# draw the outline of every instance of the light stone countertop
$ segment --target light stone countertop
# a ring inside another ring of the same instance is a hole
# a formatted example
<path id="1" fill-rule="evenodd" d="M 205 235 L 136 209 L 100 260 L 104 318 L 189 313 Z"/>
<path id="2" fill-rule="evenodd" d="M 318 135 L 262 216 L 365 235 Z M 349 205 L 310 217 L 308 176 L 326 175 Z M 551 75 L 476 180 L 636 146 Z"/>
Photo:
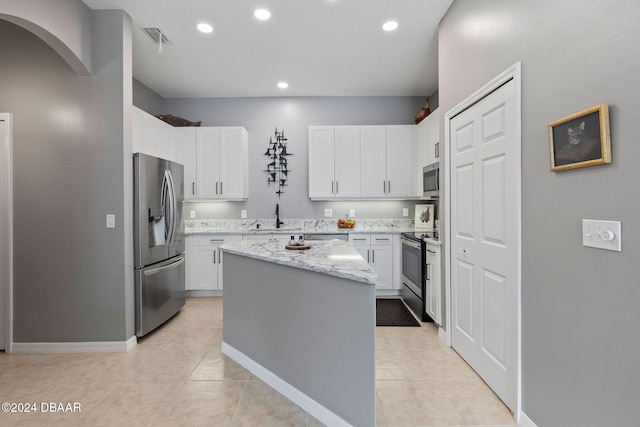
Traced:
<path id="1" fill-rule="evenodd" d="M 410 232 L 415 230 L 413 220 L 383 219 L 356 219 L 355 227 L 350 229 L 337 227 L 337 219 L 292 219 L 285 220 L 281 228 L 275 228 L 275 220 L 185 220 L 185 235 L 204 234 L 300 234 L 326 233 L 337 234 L 360 233 L 381 233 L 379 234 Z"/>
<path id="2" fill-rule="evenodd" d="M 225 243 L 219 247 L 224 252 L 275 263 L 287 266 L 325 274 L 374 285 L 377 279 L 376 273 L 353 246 L 348 242 L 336 240 L 324 241 L 312 241 L 310 249 L 304 250 L 289 250 L 285 248 L 287 242 L 271 241 L 251 241 L 243 240 Z"/>

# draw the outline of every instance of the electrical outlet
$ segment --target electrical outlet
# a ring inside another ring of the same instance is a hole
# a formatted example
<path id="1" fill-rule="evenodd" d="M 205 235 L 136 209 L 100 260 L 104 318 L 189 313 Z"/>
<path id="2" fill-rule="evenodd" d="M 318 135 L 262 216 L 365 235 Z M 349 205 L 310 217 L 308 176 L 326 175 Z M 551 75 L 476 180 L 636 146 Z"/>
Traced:
<path id="1" fill-rule="evenodd" d="M 351 218 L 355 218 L 355 211 L 354 209 L 350 209 L 349 212 L 349 217 Z"/>
<path id="2" fill-rule="evenodd" d="M 115 228 L 115 215 L 113 214 L 106 214 L 106 228 L 111 228 L 111 229 Z"/>
<path id="3" fill-rule="evenodd" d="M 190 217 L 191 219 L 195 219 L 196 217 L 196 211 L 194 210 L 190 210 Z"/>
<path id="4" fill-rule="evenodd" d="M 246 219 L 247 217 L 247 210 L 241 210 L 241 219 Z"/>
<path id="5" fill-rule="evenodd" d="M 407 208 L 403 208 L 402 211 L 402 216 L 404 217 L 408 217 L 409 215 L 409 211 L 408 213 L 409 209 Z"/>
<path id="6" fill-rule="evenodd" d="M 590 220 L 582 219 L 582 226 L 583 246 L 585 246 L 621 252 L 621 221 Z"/>
<path id="7" fill-rule="evenodd" d="M 324 217 L 327 218 L 331 218 L 333 216 L 332 211 L 332 209 L 324 209 Z"/>

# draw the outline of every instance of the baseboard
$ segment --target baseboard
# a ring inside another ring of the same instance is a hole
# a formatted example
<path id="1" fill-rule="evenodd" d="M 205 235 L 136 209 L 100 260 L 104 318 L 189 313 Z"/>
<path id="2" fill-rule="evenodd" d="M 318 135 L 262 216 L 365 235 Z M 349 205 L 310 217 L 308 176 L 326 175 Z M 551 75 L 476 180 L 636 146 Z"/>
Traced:
<path id="1" fill-rule="evenodd" d="M 238 350 L 224 342 L 223 341 L 221 349 L 222 353 L 226 355 L 245 368 L 268 385 L 299 406 L 324 424 L 331 426 L 351 426 L 348 422 L 325 407 L 268 370 Z"/>
<path id="2" fill-rule="evenodd" d="M 213 297 L 222 297 L 223 295 L 223 291 L 221 290 L 187 290 L 185 292 L 185 296 L 188 298 Z"/>
<path id="3" fill-rule="evenodd" d="M 521 427 L 537 427 L 535 423 L 528 417 L 522 412 L 520 412 L 520 416 L 519 425 Z"/>
<path id="4" fill-rule="evenodd" d="M 126 341 L 106 342 L 51 342 L 29 343 L 12 343 L 11 350 L 12 353 L 40 353 L 44 354 L 51 353 L 107 353 L 128 352 L 137 345 L 137 339 L 135 335 Z"/>

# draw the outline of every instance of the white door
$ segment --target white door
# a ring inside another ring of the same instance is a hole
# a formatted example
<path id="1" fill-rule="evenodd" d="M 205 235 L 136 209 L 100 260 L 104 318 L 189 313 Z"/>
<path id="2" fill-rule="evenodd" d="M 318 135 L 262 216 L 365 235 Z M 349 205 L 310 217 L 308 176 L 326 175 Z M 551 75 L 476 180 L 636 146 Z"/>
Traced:
<path id="1" fill-rule="evenodd" d="M 8 321 L 7 317 L 8 309 L 9 282 L 10 240 L 10 219 L 9 212 L 10 208 L 9 201 L 11 175 L 10 133 L 9 118 L 9 114 L 0 114 L 0 221 L 0 350 L 6 350 L 7 331 Z"/>
<path id="2" fill-rule="evenodd" d="M 451 310 L 452 346 L 511 409 L 515 410 L 517 402 L 519 251 L 519 174 L 520 166 L 516 86 L 512 79 L 450 120 L 451 183 Z"/>

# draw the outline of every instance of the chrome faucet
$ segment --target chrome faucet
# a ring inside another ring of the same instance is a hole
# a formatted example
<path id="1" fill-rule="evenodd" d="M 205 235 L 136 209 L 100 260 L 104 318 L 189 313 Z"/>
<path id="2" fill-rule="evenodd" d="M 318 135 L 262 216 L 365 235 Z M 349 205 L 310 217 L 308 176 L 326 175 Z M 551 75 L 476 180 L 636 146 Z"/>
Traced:
<path id="1" fill-rule="evenodd" d="M 280 228 L 280 225 L 284 224 L 284 222 L 280 221 L 279 212 L 279 204 L 276 204 L 276 209 L 275 213 L 276 215 L 276 228 Z"/>

